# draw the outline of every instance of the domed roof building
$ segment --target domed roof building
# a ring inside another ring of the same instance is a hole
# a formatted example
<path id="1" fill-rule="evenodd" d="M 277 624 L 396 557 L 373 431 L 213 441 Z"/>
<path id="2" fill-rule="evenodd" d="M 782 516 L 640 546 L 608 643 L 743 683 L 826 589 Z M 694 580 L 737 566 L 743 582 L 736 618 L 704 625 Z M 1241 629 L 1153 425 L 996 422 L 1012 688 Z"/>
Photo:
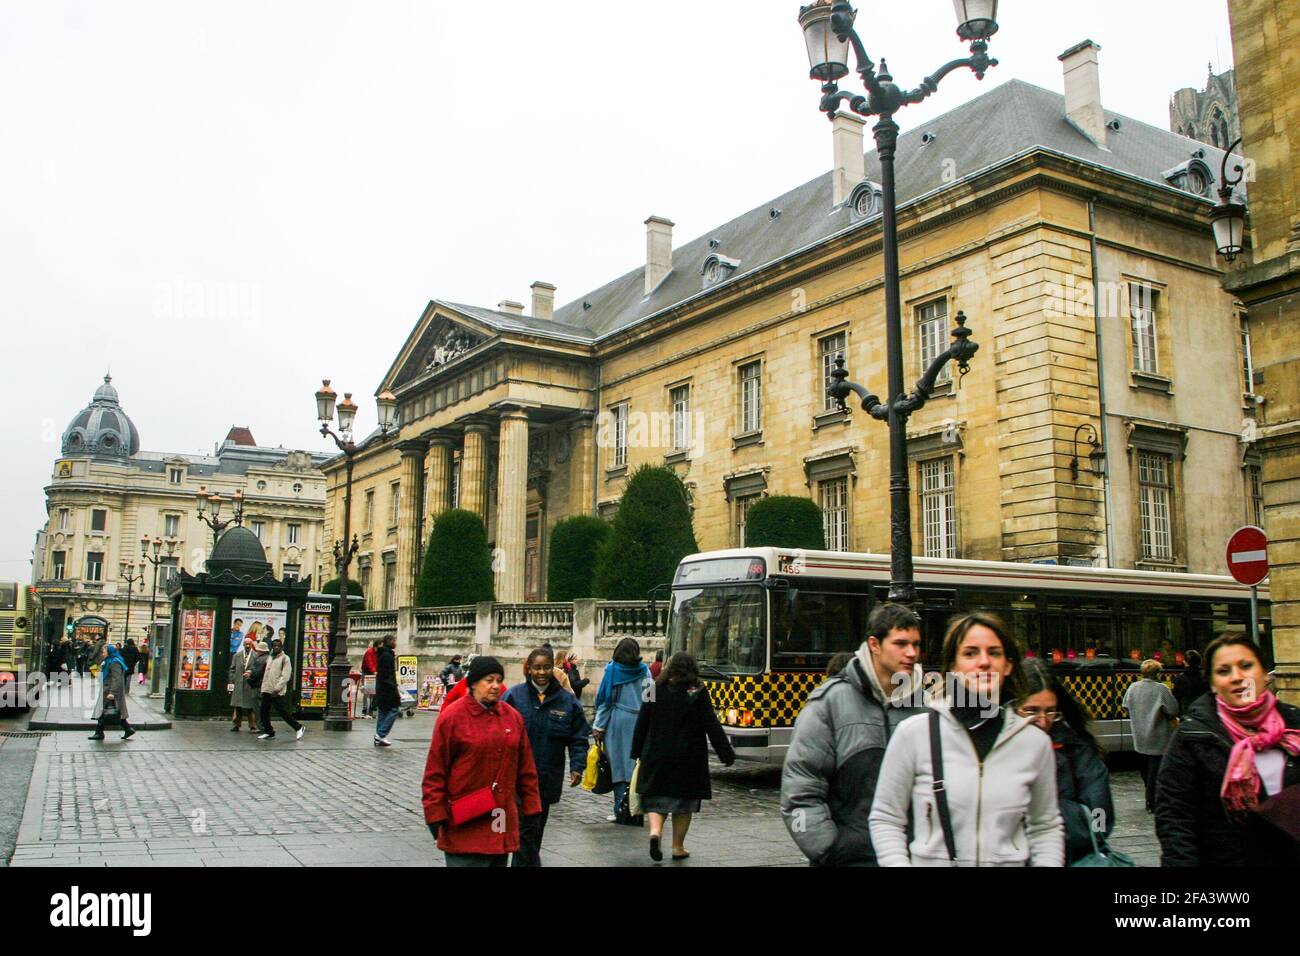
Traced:
<path id="1" fill-rule="evenodd" d="M 139 434 L 134 424 L 121 407 L 117 390 L 111 385 L 111 376 L 106 374 L 103 383 L 95 392 L 91 403 L 77 414 L 64 432 L 62 438 L 62 455 L 69 457 L 95 457 L 128 458 L 140 451 Z"/>
<path id="2" fill-rule="evenodd" d="M 165 593 L 181 571 L 201 572 L 206 566 L 238 581 L 271 579 L 289 582 L 312 576 L 321 561 L 326 492 L 321 466 L 332 454 L 258 445 L 248 425 L 236 425 L 206 454 L 200 451 L 168 452 L 142 450 L 139 431 L 123 408 L 112 379 L 106 374 L 90 400 L 70 421 L 62 435 L 61 448 L 45 489 L 47 517 L 38 533 L 32 580 L 42 601 L 46 635 L 60 635 L 84 617 L 109 621 L 111 639 L 142 638 L 146 624 L 167 621 Z M 215 512 L 226 532 L 215 545 L 210 523 Z M 229 526 L 238 512 L 244 527 Z M 182 417 L 183 409 L 164 408 Z"/>

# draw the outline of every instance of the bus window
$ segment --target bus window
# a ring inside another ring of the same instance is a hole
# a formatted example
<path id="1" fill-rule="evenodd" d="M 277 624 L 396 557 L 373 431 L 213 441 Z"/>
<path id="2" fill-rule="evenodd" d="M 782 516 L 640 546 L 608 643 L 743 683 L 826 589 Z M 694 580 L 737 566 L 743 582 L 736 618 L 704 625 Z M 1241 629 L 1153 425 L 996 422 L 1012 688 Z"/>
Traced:
<path id="1" fill-rule="evenodd" d="M 921 663 L 927 670 L 938 670 L 942 665 L 942 645 L 947 626 L 956 611 L 955 604 L 955 592 L 926 589 L 918 589 L 918 601 L 913 610 L 922 618 L 922 640 Z"/>
<path id="2" fill-rule="evenodd" d="M 668 639 L 670 652 L 687 651 L 707 670 L 711 668 L 729 674 L 759 674 L 765 667 L 766 643 L 763 625 L 764 590 L 758 585 L 733 586 L 674 589 Z"/>
<path id="3" fill-rule="evenodd" d="M 1136 650 L 1138 660 L 1158 659 L 1166 667 L 1178 666 L 1177 656 L 1189 649 L 1185 624 L 1183 603 L 1145 599 L 1141 601 L 1121 601 L 1121 655 L 1132 661 Z"/>
<path id="4" fill-rule="evenodd" d="M 792 598 L 789 592 L 772 592 L 773 669 L 823 671 L 835 653 L 856 651 L 864 639 L 866 622 L 870 599 L 866 594 L 816 592 L 798 588 L 796 597 Z"/>
<path id="5" fill-rule="evenodd" d="M 1077 664 L 1113 661 L 1120 656 L 1122 649 L 1116 647 L 1116 640 L 1113 605 L 1108 599 L 1074 595 L 1052 595 L 1047 600 L 1041 645 L 1045 659 L 1055 659 L 1058 651 L 1063 663 L 1073 661 Z"/>
<path id="6" fill-rule="evenodd" d="M 973 611 L 977 610 L 993 613 L 1003 621 L 1023 652 L 1039 656 L 1043 655 L 1040 619 L 1035 596 L 1024 592 L 969 590 L 963 593 L 962 610 Z"/>

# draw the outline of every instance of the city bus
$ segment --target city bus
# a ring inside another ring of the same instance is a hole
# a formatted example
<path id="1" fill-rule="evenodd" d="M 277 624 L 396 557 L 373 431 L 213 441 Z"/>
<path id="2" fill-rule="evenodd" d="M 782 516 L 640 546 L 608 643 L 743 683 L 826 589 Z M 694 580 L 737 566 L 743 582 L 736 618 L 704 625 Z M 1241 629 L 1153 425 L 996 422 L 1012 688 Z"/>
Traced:
<path id="1" fill-rule="evenodd" d="M 1133 750 L 1132 733 L 1121 702 L 1143 659 L 1160 659 L 1168 682 L 1184 668 L 1186 651 L 1203 649 L 1217 634 L 1230 630 L 1250 631 L 1249 589 L 1226 577 L 1204 575 L 959 560 L 917 559 L 915 566 L 919 614 L 924 622 L 922 658 L 927 670 L 937 670 L 946 622 L 957 613 L 978 609 L 995 612 L 1004 620 L 1026 654 L 1044 658 L 1088 712 L 1099 740 L 1110 751 Z M 672 583 L 667 652 L 687 651 L 695 655 L 724 729 L 741 758 L 779 764 L 787 751 L 797 716 L 836 653 L 856 651 L 862 643 L 868 614 L 888 593 L 891 560 L 885 555 L 755 548 L 690 555 L 680 563 Z M 1267 586 L 1259 588 L 1260 642 L 1271 667 L 1272 647 Z"/>
<path id="2" fill-rule="evenodd" d="M 18 688 L 26 682 L 35 665 L 31 658 L 35 650 L 34 634 L 38 615 L 34 596 L 26 584 L 10 581 L 0 581 L 0 711 L 26 708 L 25 687 L 21 693 Z"/>

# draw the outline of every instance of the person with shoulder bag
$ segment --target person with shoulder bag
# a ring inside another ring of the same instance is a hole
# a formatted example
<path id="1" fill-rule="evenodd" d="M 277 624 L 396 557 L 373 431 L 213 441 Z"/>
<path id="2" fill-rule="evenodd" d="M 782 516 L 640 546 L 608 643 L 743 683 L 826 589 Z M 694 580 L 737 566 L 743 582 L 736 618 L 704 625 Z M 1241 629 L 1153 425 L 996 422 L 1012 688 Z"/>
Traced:
<path id="1" fill-rule="evenodd" d="M 972 611 L 954 618 L 943 641 L 944 695 L 930 702 L 928 713 L 908 718 L 892 737 L 885 754 L 869 819 L 871 839 L 881 866 L 942 866 L 1059 867 L 1064 865 L 1064 828 L 1058 806 L 1055 759 L 1049 738 L 1007 705 L 1017 697 L 1021 652 L 996 615 Z"/>
<path id="2" fill-rule="evenodd" d="M 519 850 L 521 817 L 527 820 L 543 813 L 538 778 L 523 717 L 500 698 L 505 671 L 494 657 L 478 656 L 471 662 L 466 677 L 470 689 L 468 695 L 442 710 L 435 723 L 422 785 L 425 820 L 438 848 L 444 852 L 448 867 L 507 867 L 509 854 Z"/>
<path id="3" fill-rule="evenodd" d="M 129 740 L 136 732 L 129 723 L 126 689 L 127 664 L 115 646 L 106 643 L 101 650 L 100 664 L 101 690 L 92 714 L 97 722 L 95 732 L 87 739 L 101 741 L 105 739 L 104 728 L 111 719 L 121 724 L 123 730 L 122 740 Z"/>

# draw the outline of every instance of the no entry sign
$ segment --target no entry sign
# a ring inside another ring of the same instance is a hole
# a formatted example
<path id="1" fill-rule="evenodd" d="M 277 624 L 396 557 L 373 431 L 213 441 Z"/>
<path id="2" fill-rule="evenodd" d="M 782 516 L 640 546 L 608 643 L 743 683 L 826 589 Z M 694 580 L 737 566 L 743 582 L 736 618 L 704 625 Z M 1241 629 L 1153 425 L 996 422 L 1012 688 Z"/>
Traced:
<path id="1" fill-rule="evenodd" d="M 1229 539 L 1226 554 L 1228 568 L 1232 577 L 1241 584 L 1253 587 L 1263 581 L 1269 573 L 1267 550 L 1268 540 L 1264 531 L 1258 527 L 1247 526 L 1239 529 Z"/>

